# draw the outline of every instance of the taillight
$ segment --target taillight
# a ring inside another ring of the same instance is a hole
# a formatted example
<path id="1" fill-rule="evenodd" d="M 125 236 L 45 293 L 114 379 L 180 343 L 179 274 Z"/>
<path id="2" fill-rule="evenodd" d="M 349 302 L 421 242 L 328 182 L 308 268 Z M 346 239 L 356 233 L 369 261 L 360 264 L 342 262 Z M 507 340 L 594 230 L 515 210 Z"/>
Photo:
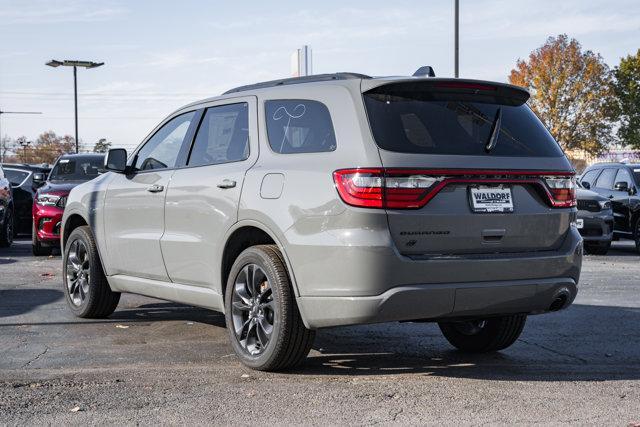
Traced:
<path id="1" fill-rule="evenodd" d="M 383 169 L 346 169 L 334 172 L 334 181 L 341 197 L 344 202 L 350 205 L 360 207 L 379 208 L 383 208 L 382 199 Z"/>
<path id="2" fill-rule="evenodd" d="M 441 182 L 439 178 L 409 171 L 398 172 L 393 170 L 387 170 L 380 168 L 364 168 L 362 169 L 347 169 L 334 172 L 334 180 L 341 198 L 348 204 L 360 207 L 404 209 L 418 208 L 424 206 L 426 199 L 436 183 Z"/>
<path id="3" fill-rule="evenodd" d="M 551 207 L 563 208 L 576 206 L 576 185 L 574 177 L 562 172 L 483 170 L 424 170 L 367 168 L 339 169 L 332 174 L 339 194 L 343 201 L 352 206 L 369 208 L 414 209 L 423 207 L 445 187 L 450 184 L 486 184 L 490 185 L 507 184 L 533 185 L 544 190 Z"/>
<path id="4" fill-rule="evenodd" d="M 576 192 L 576 182 L 574 177 L 544 177 L 544 180 L 550 192 L 550 200 L 554 208 L 555 207 L 573 207 L 577 205 Z"/>

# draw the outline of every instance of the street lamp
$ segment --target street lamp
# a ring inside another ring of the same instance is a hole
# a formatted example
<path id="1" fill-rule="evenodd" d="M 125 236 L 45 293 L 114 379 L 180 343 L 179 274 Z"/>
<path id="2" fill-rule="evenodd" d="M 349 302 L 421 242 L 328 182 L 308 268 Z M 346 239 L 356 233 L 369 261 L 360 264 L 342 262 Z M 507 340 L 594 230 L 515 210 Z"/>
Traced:
<path id="1" fill-rule="evenodd" d="M 104 61 L 99 63 L 90 61 L 68 60 L 58 61 L 60 60 L 51 60 L 45 64 L 52 67 L 69 66 L 73 67 L 74 83 L 74 97 L 75 119 L 75 134 L 76 154 L 79 150 L 78 129 L 78 119 L 77 96 L 77 67 L 83 67 L 88 69 L 92 68 L 96 68 L 100 66 L 104 65 Z"/>
<path id="2" fill-rule="evenodd" d="M 27 153 L 26 155 L 28 145 L 31 144 L 31 141 L 27 141 L 26 139 L 21 141 L 20 140 L 20 144 L 23 148 L 23 163 L 27 163 Z"/>

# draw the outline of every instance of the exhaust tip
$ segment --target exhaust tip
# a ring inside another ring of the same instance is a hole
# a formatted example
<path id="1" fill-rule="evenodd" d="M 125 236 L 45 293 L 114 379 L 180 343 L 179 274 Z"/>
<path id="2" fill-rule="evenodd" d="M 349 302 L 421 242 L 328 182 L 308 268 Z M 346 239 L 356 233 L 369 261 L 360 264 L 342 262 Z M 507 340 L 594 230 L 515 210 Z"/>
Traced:
<path id="1" fill-rule="evenodd" d="M 566 307 L 567 303 L 569 299 L 569 291 L 565 288 L 559 291 L 555 296 L 552 303 L 549 307 L 549 311 L 553 312 L 558 311 Z"/>

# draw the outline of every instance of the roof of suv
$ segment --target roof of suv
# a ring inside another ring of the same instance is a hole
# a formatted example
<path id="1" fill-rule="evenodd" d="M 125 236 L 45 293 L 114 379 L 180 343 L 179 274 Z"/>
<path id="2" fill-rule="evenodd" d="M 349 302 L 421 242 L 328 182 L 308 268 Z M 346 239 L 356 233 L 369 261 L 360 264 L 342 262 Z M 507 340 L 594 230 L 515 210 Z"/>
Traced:
<path id="1" fill-rule="evenodd" d="M 634 163 L 612 162 L 602 162 L 600 163 L 596 163 L 591 166 L 591 168 L 598 167 L 607 167 L 612 166 L 623 167 L 636 168 L 640 168 L 640 163 Z"/>
<path id="2" fill-rule="evenodd" d="M 200 100 L 181 107 L 178 111 L 204 103 L 233 97 L 239 94 L 246 95 L 251 94 L 256 91 L 275 90 L 281 87 L 301 84 L 308 85 L 319 84 L 353 85 L 355 81 L 363 82 L 362 88 L 363 92 L 385 84 L 394 83 L 423 81 L 436 82 L 454 82 L 472 85 L 490 85 L 501 91 L 505 90 L 519 92 L 518 96 L 524 102 L 528 99 L 529 93 L 525 88 L 509 84 L 497 82 L 469 79 L 435 77 L 423 76 L 393 76 L 375 77 L 353 72 L 339 72 L 333 73 L 287 78 L 256 83 L 237 87 L 228 90 L 221 95 Z"/>

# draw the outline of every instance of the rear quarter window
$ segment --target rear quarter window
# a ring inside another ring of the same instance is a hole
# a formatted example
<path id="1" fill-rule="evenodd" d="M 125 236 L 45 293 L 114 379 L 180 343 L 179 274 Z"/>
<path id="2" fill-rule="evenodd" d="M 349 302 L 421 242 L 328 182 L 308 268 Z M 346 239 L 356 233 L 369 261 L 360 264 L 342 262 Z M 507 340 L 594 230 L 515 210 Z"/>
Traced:
<path id="1" fill-rule="evenodd" d="M 274 152 L 284 154 L 329 152 L 336 150 L 336 138 L 329 110 L 324 104 L 318 101 L 297 99 L 289 99 L 287 100 L 270 100 L 265 102 L 265 110 L 267 131 L 269 143 Z"/>

